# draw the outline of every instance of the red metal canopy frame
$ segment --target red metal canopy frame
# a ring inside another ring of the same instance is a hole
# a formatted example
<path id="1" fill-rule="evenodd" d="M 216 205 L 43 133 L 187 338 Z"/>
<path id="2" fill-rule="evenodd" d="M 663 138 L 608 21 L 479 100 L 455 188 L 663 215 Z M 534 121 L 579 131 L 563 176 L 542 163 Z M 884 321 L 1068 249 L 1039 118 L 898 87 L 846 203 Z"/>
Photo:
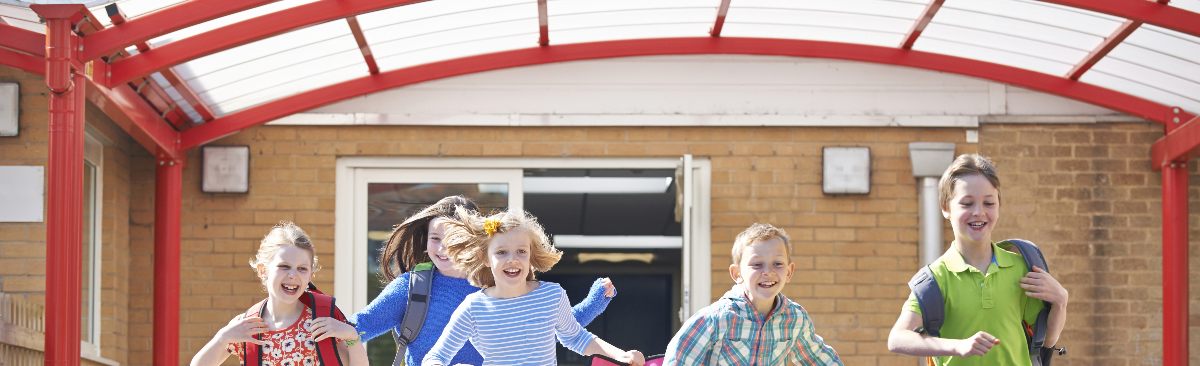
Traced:
<path id="1" fill-rule="evenodd" d="M 1124 93 L 1077 81 L 1077 79 L 1142 24 L 1150 24 L 1200 37 L 1200 15 L 1166 5 L 1167 0 L 1041 0 L 1046 2 L 1123 17 L 1128 20 L 1066 75 L 1057 76 L 981 61 L 918 51 L 910 49 L 944 2 L 933 0 L 900 45 L 894 48 L 802 40 L 720 37 L 731 0 L 714 0 L 718 10 L 709 37 L 625 40 L 551 46 L 545 1 L 538 1 L 539 47 L 448 60 L 385 72 L 369 66 L 371 75 L 285 97 L 176 131 L 148 101 L 148 96 L 130 87 L 127 82 L 203 56 L 300 28 L 342 18 L 350 23 L 368 66 L 375 62 L 354 17 L 368 12 L 420 2 L 416 0 L 322 0 L 235 23 L 153 49 L 145 45 L 153 37 L 266 4 L 270 0 L 190 0 L 92 32 L 78 33 L 78 23 L 96 19 L 81 5 L 31 5 L 47 23 L 46 36 L 0 23 L 0 63 L 44 76 L 50 92 L 50 144 L 47 231 L 47 321 L 45 362 L 51 365 L 77 365 L 79 352 L 79 274 L 82 186 L 83 99 L 87 96 L 157 158 L 154 364 L 178 364 L 179 213 L 181 202 L 181 174 L 187 150 L 268 121 L 344 99 L 436 79 L 513 67 L 592 59 L 655 55 L 732 54 L 830 58 L 918 68 L 976 77 L 1032 89 L 1113 109 L 1164 124 L 1166 134 L 1152 146 L 1152 166 L 1163 173 L 1163 219 L 1164 365 L 1187 363 L 1188 282 L 1187 250 L 1188 238 L 1187 163 L 1200 149 L 1200 119 L 1192 113 Z M 111 57 L 136 44 L 142 53 L 127 57 Z M 190 99 L 207 121 L 211 115 L 199 101 Z"/>

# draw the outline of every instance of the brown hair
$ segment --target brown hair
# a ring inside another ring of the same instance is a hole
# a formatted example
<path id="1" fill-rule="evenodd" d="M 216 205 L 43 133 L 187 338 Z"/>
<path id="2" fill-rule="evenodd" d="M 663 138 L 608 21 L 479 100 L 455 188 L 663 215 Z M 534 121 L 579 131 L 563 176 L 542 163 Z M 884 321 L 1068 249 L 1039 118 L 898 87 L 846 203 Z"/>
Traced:
<path id="1" fill-rule="evenodd" d="M 745 248 L 756 242 L 779 238 L 783 241 L 790 262 L 792 248 L 790 242 L 790 238 L 785 231 L 770 224 L 755 223 L 737 235 L 732 249 L 732 253 L 733 264 L 739 264 L 741 259 L 742 253 Z"/>
<path id="2" fill-rule="evenodd" d="M 945 171 L 939 181 L 939 197 L 940 207 L 944 210 L 948 209 L 949 201 L 953 195 L 955 183 L 964 177 L 977 174 L 987 179 L 990 183 L 997 191 L 997 200 L 999 200 L 1000 181 L 995 167 L 990 159 L 984 156 L 977 154 L 962 154 L 957 157 Z"/>
<path id="3" fill-rule="evenodd" d="M 447 221 L 445 236 L 443 240 L 448 255 L 458 269 L 467 274 L 467 278 L 473 286 L 485 288 L 495 286 L 495 280 L 487 265 L 488 245 L 494 235 L 519 230 L 523 231 L 530 237 L 530 262 L 531 268 L 526 280 L 536 280 L 534 272 L 547 272 L 561 259 L 562 253 L 551 245 L 543 228 L 535 217 L 523 211 L 507 210 L 484 218 L 474 211 L 459 208 L 455 216 Z M 491 232 L 484 227 L 492 224 Z"/>
<path id="4" fill-rule="evenodd" d="M 445 197 L 426 207 L 403 222 L 395 226 L 379 256 L 379 261 L 384 283 L 392 281 L 401 274 L 410 271 L 417 264 L 430 261 L 427 251 L 427 242 L 430 222 L 437 218 L 448 218 L 454 215 L 457 208 L 462 207 L 472 211 L 477 211 L 478 207 L 474 202 L 460 195 Z"/>
<path id="5" fill-rule="evenodd" d="M 294 246 L 308 251 L 312 260 L 312 272 L 314 273 L 320 269 L 315 251 L 315 247 L 304 230 L 292 222 L 288 221 L 283 221 L 275 225 L 264 237 L 261 241 L 256 256 L 249 260 L 249 265 L 261 279 L 262 275 L 257 266 L 266 264 L 283 246 Z"/>

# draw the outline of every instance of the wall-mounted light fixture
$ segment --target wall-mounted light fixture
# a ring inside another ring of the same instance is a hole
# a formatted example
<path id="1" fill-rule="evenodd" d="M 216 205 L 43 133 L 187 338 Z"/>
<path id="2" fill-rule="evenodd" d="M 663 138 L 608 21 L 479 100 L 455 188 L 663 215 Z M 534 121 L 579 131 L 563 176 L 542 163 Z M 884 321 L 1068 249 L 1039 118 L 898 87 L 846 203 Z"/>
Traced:
<path id="1" fill-rule="evenodd" d="M 202 191 L 206 193 L 247 193 L 249 182 L 249 146 L 203 146 L 202 151 Z"/>
<path id="2" fill-rule="evenodd" d="M 823 152 L 823 193 L 828 194 L 870 194 L 870 150 L 866 147 L 824 147 Z"/>
<path id="3" fill-rule="evenodd" d="M 18 121 L 19 111 L 19 84 L 12 82 L 0 82 L 0 136 L 17 136 L 19 131 L 19 125 Z"/>

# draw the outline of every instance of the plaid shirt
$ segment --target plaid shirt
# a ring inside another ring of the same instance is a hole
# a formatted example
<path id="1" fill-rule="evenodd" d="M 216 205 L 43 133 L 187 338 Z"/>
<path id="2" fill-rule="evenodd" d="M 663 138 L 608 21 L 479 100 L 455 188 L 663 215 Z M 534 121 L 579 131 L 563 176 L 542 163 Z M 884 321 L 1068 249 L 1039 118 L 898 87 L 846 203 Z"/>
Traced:
<path id="1" fill-rule="evenodd" d="M 840 358 L 834 349 L 825 343 L 815 332 L 814 326 L 803 307 L 780 294 L 776 298 L 776 306 L 764 320 L 760 318 L 740 287 L 735 286 L 721 298 L 692 316 L 667 345 L 665 365 L 842 365 Z"/>

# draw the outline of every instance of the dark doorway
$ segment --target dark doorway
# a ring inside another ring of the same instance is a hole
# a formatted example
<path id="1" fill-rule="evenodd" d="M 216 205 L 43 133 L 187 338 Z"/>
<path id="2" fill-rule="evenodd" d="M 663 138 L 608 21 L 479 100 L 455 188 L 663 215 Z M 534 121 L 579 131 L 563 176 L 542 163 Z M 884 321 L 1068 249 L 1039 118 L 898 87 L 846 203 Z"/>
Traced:
<path id="1" fill-rule="evenodd" d="M 674 249 L 602 251 L 596 250 L 565 249 L 563 259 L 551 272 L 540 275 L 539 279 L 561 284 L 566 291 L 573 305 L 585 298 L 590 287 L 597 277 L 611 277 L 618 293 L 604 312 L 587 327 L 590 332 L 619 348 L 640 350 L 647 356 L 664 352 L 675 328 L 674 319 L 679 303 L 680 250 Z M 588 359 L 558 345 L 558 361 L 560 365 L 584 365 Z M 649 254 L 653 256 L 651 263 L 629 260 L 614 263 L 604 260 L 591 260 L 591 258 L 608 256 L 618 258 L 629 254 L 642 255 Z M 580 254 L 589 261 L 580 263 Z"/>

